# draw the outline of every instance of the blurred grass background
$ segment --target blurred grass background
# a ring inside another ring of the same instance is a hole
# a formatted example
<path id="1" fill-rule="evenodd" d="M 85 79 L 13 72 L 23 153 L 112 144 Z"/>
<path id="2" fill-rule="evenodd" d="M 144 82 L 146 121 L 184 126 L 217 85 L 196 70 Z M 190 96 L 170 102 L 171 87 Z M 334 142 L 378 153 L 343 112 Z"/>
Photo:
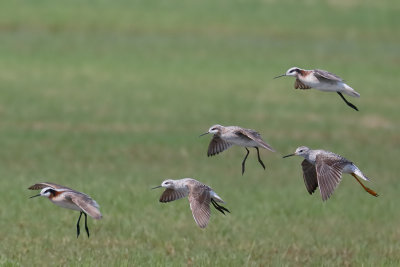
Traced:
<path id="1" fill-rule="evenodd" d="M 122 266 L 142 265 L 245 266 L 275 265 L 348 266 L 395 266 L 400 264 L 400 249 L 398 161 L 400 154 L 399 115 L 400 1 L 316 1 L 59 1 L 3 1 L 0 11 L 0 194 L 0 264 L 5 266 L 54 265 Z M 303 183 L 299 158 L 281 159 L 300 145 L 330 150 L 353 160 L 372 181 L 368 185 L 380 194 L 379 198 L 371 197 L 347 174 L 329 202 L 322 203 L 319 193 L 309 196 Z M 204 230 L 197 228 L 185 199 L 164 205 L 157 201 L 162 191 L 150 191 L 164 179 L 192 177 L 209 185 L 225 200 L 232 213 L 225 217 L 213 211 L 210 225 Z M 246 150 L 235 147 L 211 159 L 205 156 L 210 137 L 197 138 L 215 123 L 257 129 L 278 153 L 262 151 L 262 157 L 267 166 L 266 172 L 259 166 L 254 151 L 250 154 L 245 175 L 241 176 L 241 162 Z M 100 204 L 104 218 L 98 222 L 89 218 L 90 240 L 83 234 L 77 241 L 75 224 L 79 213 L 56 207 L 46 199 L 27 199 L 36 192 L 27 191 L 28 186 L 41 181 L 55 182 L 89 194 Z M 335 94 L 293 89 L 294 78 L 271 79 L 293 66 L 326 69 L 341 76 L 361 95 L 361 99 L 347 98 L 361 110 L 353 111 Z"/>

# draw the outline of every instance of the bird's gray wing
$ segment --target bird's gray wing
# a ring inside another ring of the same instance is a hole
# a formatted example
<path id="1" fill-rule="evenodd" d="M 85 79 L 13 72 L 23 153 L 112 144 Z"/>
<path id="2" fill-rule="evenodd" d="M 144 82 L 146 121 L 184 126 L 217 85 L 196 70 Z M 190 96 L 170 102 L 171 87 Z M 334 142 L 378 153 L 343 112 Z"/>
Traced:
<path id="1" fill-rule="evenodd" d="M 296 78 L 294 85 L 294 88 L 297 89 L 310 89 L 311 87 L 306 85 L 300 81 L 300 80 Z"/>
<path id="2" fill-rule="evenodd" d="M 306 188 L 309 193 L 310 194 L 314 193 L 315 189 L 318 187 L 318 183 L 316 170 L 315 166 L 306 160 L 303 160 L 302 164 L 303 176 L 304 182 L 306 186 Z"/>
<path id="3" fill-rule="evenodd" d="M 189 201 L 191 210 L 195 221 L 200 228 L 205 228 L 207 225 L 209 221 L 210 215 L 210 193 L 208 190 L 204 190 L 201 186 L 196 186 L 191 188 L 191 190 L 189 194 Z"/>
<path id="4" fill-rule="evenodd" d="M 232 144 L 225 141 L 218 136 L 216 135 L 214 135 L 214 136 L 210 142 L 208 149 L 207 156 L 212 156 L 217 154 L 229 148 Z"/>
<path id="5" fill-rule="evenodd" d="M 323 201 L 327 200 L 331 196 L 333 192 L 341 181 L 343 167 L 347 162 L 346 160 L 340 157 L 334 157 L 323 155 L 316 155 L 316 164 L 315 164 L 317 175 L 318 183 Z"/>
<path id="6" fill-rule="evenodd" d="M 27 189 L 33 190 L 37 190 L 42 189 L 48 187 L 50 187 L 54 189 L 64 189 L 73 190 L 73 189 L 60 185 L 52 183 L 46 182 L 41 182 L 43 183 L 38 183 L 31 186 Z"/>
<path id="7" fill-rule="evenodd" d="M 326 81 L 327 80 L 337 82 L 341 82 L 344 80 L 338 76 L 334 74 L 324 70 L 317 69 L 313 71 L 315 76 L 318 80 L 322 80 Z"/>
<path id="8" fill-rule="evenodd" d="M 66 199 L 71 201 L 84 211 L 84 212 L 90 216 L 95 219 L 100 219 L 102 218 L 102 214 L 100 213 L 99 206 L 96 201 L 95 202 L 92 198 L 85 194 L 79 192 L 73 191 L 68 191 L 64 193 Z"/>
<path id="9" fill-rule="evenodd" d="M 263 140 L 260 134 L 256 131 L 252 129 L 243 129 L 239 128 L 235 133 L 238 135 L 241 135 L 246 137 L 256 142 L 262 146 L 263 147 L 273 152 L 276 152 L 272 147 Z"/>
<path id="10" fill-rule="evenodd" d="M 163 203 L 169 202 L 180 199 L 187 196 L 187 195 L 186 191 L 182 190 L 176 190 L 167 188 L 162 194 L 160 197 L 159 201 Z"/>

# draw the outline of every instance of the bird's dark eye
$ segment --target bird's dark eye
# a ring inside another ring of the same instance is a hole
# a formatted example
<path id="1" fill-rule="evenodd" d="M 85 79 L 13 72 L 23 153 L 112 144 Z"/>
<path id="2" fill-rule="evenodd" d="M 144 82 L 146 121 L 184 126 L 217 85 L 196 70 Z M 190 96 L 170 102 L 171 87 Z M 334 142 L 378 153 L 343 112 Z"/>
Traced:
<path id="1" fill-rule="evenodd" d="M 212 128 L 211 130 L 218 130 L 216 128 Z"/>
<path id="2" fill-rule="evenodd" d="M 299 70 L 297 69 L 292 69 L 289 73 L 297 72 Z"/>

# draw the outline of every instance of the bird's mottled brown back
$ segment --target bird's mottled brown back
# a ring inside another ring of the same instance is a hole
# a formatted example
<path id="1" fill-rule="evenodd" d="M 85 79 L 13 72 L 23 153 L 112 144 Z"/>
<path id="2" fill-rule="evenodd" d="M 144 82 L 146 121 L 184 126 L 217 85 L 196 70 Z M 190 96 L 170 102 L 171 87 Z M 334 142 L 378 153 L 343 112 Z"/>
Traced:
<path id="1" fill-rule="evenodd" d="M 99 206 L 98 206 L 97 202 L 87 195 L 83 193 L 74 191 L 68 191 L 64 192 L 65 196 L 66 199 L 71 201 L 84 211 L 87 214 L 95 219 L 100 219 L 103 217 L 102 216 L 99 210 Z"/>
<path id="2" fill-rule="evenodd" d="M 314 71 L 314 76 L 319 80 L 323 80 L 324 82 L 331 81 L 335 82 L 339 82 L 343 81 L 343 79 L 336 75 L 330 72 L 324 70 L 316 69 Z"/>
<path id="3" fill-rule="evenodd" d="M 256 131 L 252 129 L 240 129 L 236 131 L 237 136 L 238 135 L 241 135 L 246 137 L 256 142 L 263 147 L 273 152 L 275 152 L 275 150 L 268 144 L 263 140 L 260 134 Z"/>
<path id="4" fill-rule="evenodd" d="M 74 190 L 65 186 L 60 185 L 53 183 L 45 182 L 41 182 L 43 183 L 38 183 L 31 186 L 27 189 L 34 190 L 39 190 L 48 187 L 50 187 L 54 189 L 68 189 L 74 191 L 76 190 Z"/>

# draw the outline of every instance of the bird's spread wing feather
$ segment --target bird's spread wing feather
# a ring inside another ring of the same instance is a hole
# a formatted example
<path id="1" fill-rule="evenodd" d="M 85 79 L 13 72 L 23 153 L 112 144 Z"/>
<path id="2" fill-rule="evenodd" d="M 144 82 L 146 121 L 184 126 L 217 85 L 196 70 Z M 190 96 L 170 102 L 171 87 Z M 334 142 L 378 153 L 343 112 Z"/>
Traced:
<path id="1" fill-rule="evenodd" d="M 190 192 L 189 197 L 190 206 L 195 221 L 200 228 L 205 228 L 207 225 L 209 221 L 210 215 L 210 192 L 207 190 L 203 190 L 199 187 L 193 187 Z"/>
<path id="2" fill-rule="evenodd" d="M 327 71 L 323 70 L 316 69 L 315 71 L 314 69 L 314 74 L 317 79 L 321 80 L 321 79 L 325 81 L 328 80 L 336 82 L 342 82 L 343 80 L 343 79 L 336 75 Z"/>
<path id="3" fill-rule="evenodd" d="M 341 158 L 338 161 L 338 158 L 327 157 L 323 155 L 317 155 L 316 160 L 316 168 L 318 183 L 323 201 L 327 200 L 332 194 L 340 182 L 341 180 L 343 167 L 347 162 L 345 159 Z"/>
<path id="4" fill-rule="evenodd" d="M 294 88 L 297 89 L 310 89 L 311 87 L 304 84 L 298 79 L 296 78 L 294 85 Z"/>
<path id="5" fill-rule="evenodd" d="M 310 163 L 306 160 L 303 160 L 302 164 L 303 174 L 304 183 L 305 183 L 307 191 L 311 194 L 314 193 L 315 189 L 318 187 L 318 183 L 316 169 L 314 165 Z"/>
<path id="6" fill-rule="evenodd" d="M 46 182 L 41 182 L 43 183 L 38 183 L 31 186 L 27 189 L 33 190 L 37 190 L 42 189 L 48 187 L 50 187 L 54 189 L 64 189 L 73 190 L 73 189 L 60 185 L 52 183 Z"/>
<path id="7" fill-rule="evenodd" d="M 256 142 L 262 146 L 263 147 L 273 152 L 275 152 L 275 150 L 268 144 L 263 140 L 261 136 L 257 131 L 250 129 L 240 129 L 236 131 L 237 136 L 238 135 L 242 135 L 245 136 L 250 139 Z"/>
<path id="8" fill-rule="evenodd" d="M 229 143 L 225 141 L 218 136 L 214 135 L 214 136 L 211 141 L 208 148 L 207 156 L 212 156 L 217 154 L 229 148 L 232 144 Z"/>
<path id="9" fill-rule="evenodd" d="M 164 203 L 169 202 L 180 199 L 187 196 L 187 193 L 183 190 L 176 190 L 167 188 L 162 194 L 160 197 L 159 201 Z"/>
<path id="10" fill-rule="evenodd" d="M 102 216 L 99 210 L 99 207 L 96 201 L 95 201 L 87 195 L 79 192 L 66 191 L 68 192 L 63 193 L 65 194 L 65 198 L 70 200 L 80 208 L 87 214 L 93 218 L 96 219 L 100 219 L 103 217 Z"/>

